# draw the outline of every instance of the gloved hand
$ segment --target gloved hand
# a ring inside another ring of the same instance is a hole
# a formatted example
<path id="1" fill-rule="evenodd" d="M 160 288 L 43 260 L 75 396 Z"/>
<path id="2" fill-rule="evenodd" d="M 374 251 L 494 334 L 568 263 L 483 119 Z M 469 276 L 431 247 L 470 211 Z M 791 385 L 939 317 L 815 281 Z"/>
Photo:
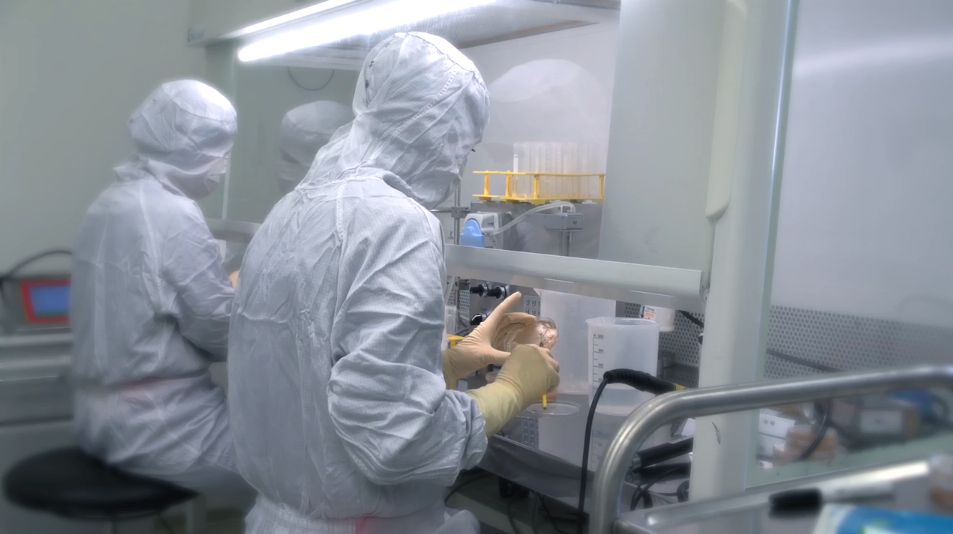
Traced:
<path id="1" fill-rule="evenodd" d="M 239 271 L 235 271 L 229 275 L 229 278 L 233 286 L 233 288 L 237 288 L 238 281 L 239 275 Z"/>
<path id="2" fill-rule="evenodd" d="M 549 350 L 533 345 L 519 345 L 513 351 L 502 367 L 495 382 L 483 387 L 466 392 L 475 399 L 486 422 L 486 435 L 491 436 L 495 434 L 516 415 L 530 405 L 540 400 L 543 395 L 555 389 L 559 383 L 559 365 L 553 358 Z"/>
<path id="3" fill-rule="evenodd" d="M 536 318 L 531 315 L 523 313 L 510 313 L 508 312 L 520 302 L 521 294 L 518 291 L 503 301 L 477 328 L 452 348 L 443 351 L 443 372 L 448 389 L 454 388 L 457 380 L 468 375 L 481 368 L 493 364 L 502 364 L 510 354 L 502 350 L 504 339 L 515 330 L 519 330 L 517 342 L 532 343 L 532 337 L 535 333 Z"/>

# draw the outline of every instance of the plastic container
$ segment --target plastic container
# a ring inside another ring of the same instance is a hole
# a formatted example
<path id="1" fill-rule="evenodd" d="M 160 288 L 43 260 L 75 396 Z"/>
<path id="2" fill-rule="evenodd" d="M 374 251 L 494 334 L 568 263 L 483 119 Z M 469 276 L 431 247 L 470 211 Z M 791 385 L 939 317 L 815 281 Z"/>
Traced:
<path id="1" fill-rule="evenodd" d="M 540 295 L 540 315 L 550 318 L 558 325 L 558 342 L 551 350 L 554 357 L 560 366 L 560 392 L 570 394 L 585 395 L 590 394 L 590 367 L 588 358 L 589 342 L 587 319 L 614 315 L 616 305 L 615 301 L 574 295 L 560 292 L 541 290 Z"/>
<path id="2" fill-rule="evenodd" d="M 590 403 L 602 380 L 602 375 L 609 370 L 623 368 L 646 372 L 654 376 L 657 374 L 658 361 L 659 325 L 651 320 L 610 317 L 600 317 L 587 320 L 589 338 L 588 357 L 590 372 Z M 642 392 L 623 384 L 614 384 L 606 387 L 599 402 L 596 412 L 617 415 L 627 415 L 644 402 L 651 398 L 651 394 Z"/>

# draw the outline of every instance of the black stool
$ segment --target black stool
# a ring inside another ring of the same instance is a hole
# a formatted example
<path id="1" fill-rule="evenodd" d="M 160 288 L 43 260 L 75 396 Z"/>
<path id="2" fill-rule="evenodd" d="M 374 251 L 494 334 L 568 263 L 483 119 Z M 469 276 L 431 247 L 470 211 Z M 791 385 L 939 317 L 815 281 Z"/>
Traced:
<path id="1" fill-rule="evenodd" d="M 8 500 L 24 508 L 51 513 L 76 520 L 109 522 L 107 532 L 117 533 L 117 521 L 138 519 L 157 515 L 171 507 L 195 498 L 196 494 L 165 482 L 129 475 L 110 467 L 87 455 L 78 448 L 65 448 L 39 454 L 21 461 L 6 473 L 3 479 L 3 490 Z"/>

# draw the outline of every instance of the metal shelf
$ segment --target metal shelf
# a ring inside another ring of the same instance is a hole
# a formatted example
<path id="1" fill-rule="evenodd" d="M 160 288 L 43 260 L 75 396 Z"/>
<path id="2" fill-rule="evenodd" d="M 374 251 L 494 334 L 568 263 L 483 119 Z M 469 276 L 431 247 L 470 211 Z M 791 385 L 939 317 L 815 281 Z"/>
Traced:
<path id="1" fill-rule="evenodd" d="M 626 302 L 652 305 L 695 312 L 704 312 L 702 293 L 702 271 L 616 262 L 502 250 L 484 249 L 447 244 L 445 254 L 448 274 L 464 278 L 471 278 L 506 284 L 543 289 Z"/>

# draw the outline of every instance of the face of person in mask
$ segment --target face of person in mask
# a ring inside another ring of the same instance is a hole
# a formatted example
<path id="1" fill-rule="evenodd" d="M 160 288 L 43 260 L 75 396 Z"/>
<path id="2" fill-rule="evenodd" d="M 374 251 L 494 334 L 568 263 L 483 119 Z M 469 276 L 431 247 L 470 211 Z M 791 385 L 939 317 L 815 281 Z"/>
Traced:
<path id="1" fill-rule="evenodd" d="M 229 156 L 237 131 L 237 117 L 233 106 L 223 95 L 211 87 L 195 80 L 181 80 L 164 84 L 154 91 L 133 113 L 127 122 L 131 137 L 137 148 L 137 156 L 146 170 L 162 183 L 194 200 L 199 200 L 212 192 L 228 171 Z"/>
<path id="2" fill-rule="evenodd" d="M 468 161 L 469 152 L 463 156 L 463 160 L 459 165 L 456 172 L 451 174 L 454 176 L 449 180 L 443 180 L 449 182 L 446 190 L 442 196 L 442 199 L 436 204 L 439 205 L 445 202 L 458 191 L 461 186 L 462 181 L 462 177 L 465 171 Z"/>

